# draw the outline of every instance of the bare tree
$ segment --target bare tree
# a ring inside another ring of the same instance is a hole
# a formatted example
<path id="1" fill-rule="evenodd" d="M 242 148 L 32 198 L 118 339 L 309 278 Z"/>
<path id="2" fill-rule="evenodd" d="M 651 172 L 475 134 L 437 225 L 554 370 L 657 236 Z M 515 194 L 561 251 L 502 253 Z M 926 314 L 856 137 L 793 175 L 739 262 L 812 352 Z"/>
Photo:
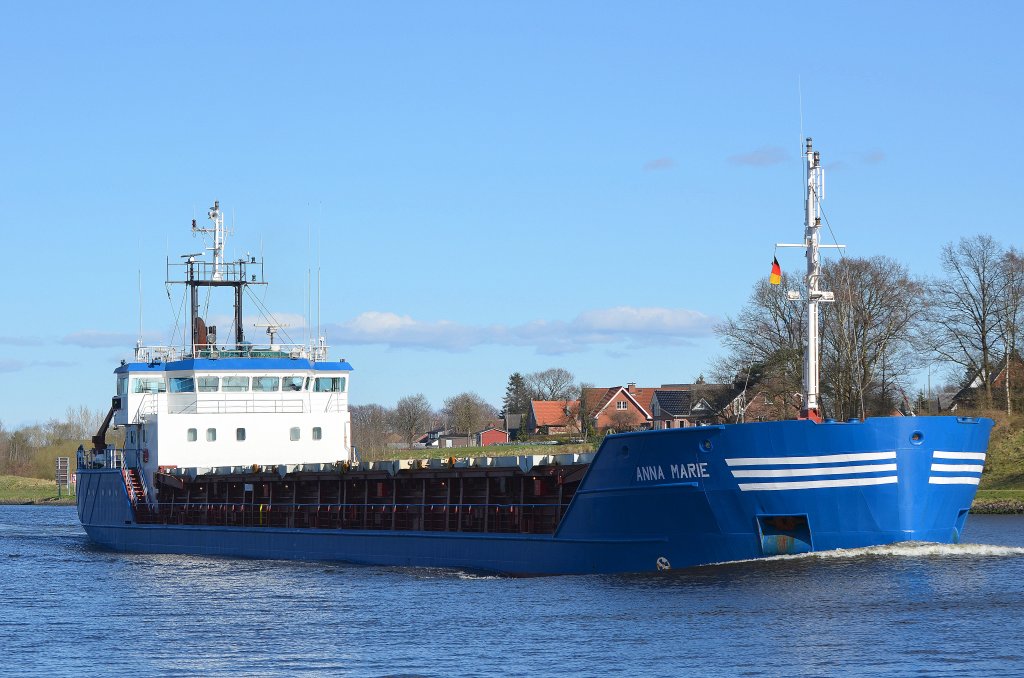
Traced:
<path id="1" fill-rule="evenodd" d="M 417 438 L 425 432 L 429 426 L 433 416 L 433 411 L 425 396 L 421 393 L 411 396 L 407 396 L 398 401 L 392 413 L 392 423 L 396 432 L 400 434 L 410 448 Z"/>
<path id="2" fill-rule="evenodd" d="M 552 368 L 528 375 L 526 380 L 536 400 L 571 400 L 576 393 L 575 376 L 570 372 L 562 368 Z"/>
<path id="3" fill-rule="evenodd" d="M 392 432 L 392 413 L 386 408 L 377 404 L 370 404 L 366 405 L 355 405 L 350 407 L 352 426 L 353 443 L 363 456 L 373 456 L 378 455 L 386 449 L 388 435 Z"/>
<path id="4" fill-rule="evenodd" d="M 1011 369 L 1014 356 L 1019 360 L 1019 347 L 1020 333 L 1024 320 L 1024 255 L 1012 246 L 1005 252 L 1000 264 L 1000 297 L 1002 301 L 997 312 L 997 316 L 1004 349 L 1004 381 L 1007 415 L 1013 415 L 1012 394 L 1015 387 L 1011 385 Z"/>
<path id="5" fill-rule="evenodd" d="M 472 434 L 479 430 L 483 424 L 495 418 L 497 414 L 496 410 L 477 394 L 470 392 L 465 392 L 446 399 L 442 408 L 442 414 L 450 426 L 458 433 L 465 433 L 468 440 Z"/>
<path id="6" fill-rule="evenodd" d="M 834 417 L 843 419 L 856 415 L 867 416 L 869 409 L 878 414 L 887 414 L 892 402 L 892 390 L 902 393 L 909 387 L 908 378 L 917 361 L 912 345 L 917 314 L 922 302 L 923 285 L 911 278 L 906 267 L 886 256 L 866 259 L 848 258 L 823 264 L 822 274 L 826 287 L 834 292 L 835 302 L 822 305 L 822 388 Z"/>
<path id="7" fill-rule="evenodd" d="M 764 279 L 755 285 L 750 297 L 736 318 L 729 317 L 714 328 L 729 353 L 717 362 L 714 373 L 719 381 L 727 382 L 758 383 L 762 390 L 772 394 L 779 403 L 789 402 L 793 394 L 802 390 L 802 366 L 804 341 L 806 334 L 806 313 L 804 307 L 788 298 L 787 291 L 793 288 L 792 278 L 783 273 L 781 285 L 771 285 Z"/>
<path id="8" fill-rule="evenodd" d="M 940 360 L 960 366 L 963 370 L 968 384 L 976 377 L 981 380 L 985 390 L 985 405 L 990 407 L 992 403 L 992 386 L 991 381 L 999 336 L 998 318 L 1000 303 L 999 291 L 1000 263 L 1003 257 L 1002 246 L 988 235 L 977 235 L 943 247 L 940 260 L 945 276 L 930 283 L 927 290 L 927 324 L 920 336 L 923 342 Z"/>

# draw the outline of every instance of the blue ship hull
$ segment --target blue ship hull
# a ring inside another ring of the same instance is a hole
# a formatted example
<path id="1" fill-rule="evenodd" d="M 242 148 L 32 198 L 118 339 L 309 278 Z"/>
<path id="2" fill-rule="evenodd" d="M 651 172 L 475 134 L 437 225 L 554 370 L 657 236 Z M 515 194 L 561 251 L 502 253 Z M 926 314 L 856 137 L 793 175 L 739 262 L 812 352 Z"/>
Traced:
<path id="1" fill-rule="evenodd" d="M 958 542 L 980 479 L 992 420 L 948 417 L 893 417 L 846 423 L 799 421 L 768 422 L 627 433 L 606 437 L 553 535 L 138 524 L 120 469 L 78 470 L 78 512 L 83 525 L 93 542 L 118 551 L 334 561 L 379 565 L 459 568 L 523 575 L 634 572 L 674 569 L 788 553 L 862 547 L 905 541 Z"/>

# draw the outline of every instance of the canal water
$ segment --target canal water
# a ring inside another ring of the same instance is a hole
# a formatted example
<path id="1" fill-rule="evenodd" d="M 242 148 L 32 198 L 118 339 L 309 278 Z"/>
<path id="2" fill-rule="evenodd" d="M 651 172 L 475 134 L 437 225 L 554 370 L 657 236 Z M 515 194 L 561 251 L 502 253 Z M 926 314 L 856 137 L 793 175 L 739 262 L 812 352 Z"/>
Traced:
<path id="1" fill-rule="evenodd" d="M 903 545 L 710 566 L 658 575 L 507 578 L 451 571 L 112 553 L 90 546 L 72 507 L 0 507 L 0 675 L 110 675 L 180 676 L 319 675 L 358 676 L 579 676 L 1024 675 L 1024 516 L 972 516 L 961 546 Z"/>

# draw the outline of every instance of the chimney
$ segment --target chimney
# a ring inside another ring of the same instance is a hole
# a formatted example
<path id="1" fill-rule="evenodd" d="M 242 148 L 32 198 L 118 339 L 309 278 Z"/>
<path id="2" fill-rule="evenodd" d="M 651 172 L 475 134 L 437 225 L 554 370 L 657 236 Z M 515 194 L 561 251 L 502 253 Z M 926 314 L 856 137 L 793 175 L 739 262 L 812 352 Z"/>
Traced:
<path id="1" fill-rule="evenodd" d="M 630 393 L 635 393 L 636 389 L 636 383 L 634 382 L 628 382 L 627 385 L 627 391 Z"/>

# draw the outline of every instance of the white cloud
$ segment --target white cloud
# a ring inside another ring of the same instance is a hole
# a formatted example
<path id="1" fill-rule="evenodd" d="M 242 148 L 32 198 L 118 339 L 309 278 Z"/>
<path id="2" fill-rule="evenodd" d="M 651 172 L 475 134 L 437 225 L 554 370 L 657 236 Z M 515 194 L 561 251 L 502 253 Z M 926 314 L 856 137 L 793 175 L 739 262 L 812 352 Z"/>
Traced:
<path id="1" fill-rule="evenodd" d="M 12 336 L 0 336 L 0 345 L 19 346 L 32 346 L 41 345 L 42 341 L 37 337 L 26 336 L 22 337 Z"/>
<path id="2" fill-rule="evenodd" d="M 734 164 L 753 166 L 769 166 L 779 164 L 788 160 L 790 156 L 783 148 L 775 146 L 764 146 L 748 153 L 730 156 L 729 161 Z"/>
<path id="3" fill-rule="evenodd" d="M 136 336 L 132 334 L 104 332 L 93 330 L 85 330 L 69 334 L 61 339 L 59 343 L 74 345 L 87 348 L 128 347 L 135 345 Z"/>
<path id="4" fill-rule="evenodd" d="M 586 311 L 569 322 L 538 320 L 518 325 L 501 324 L 474 326 L 445 320 L 421 321 L 410 316 L 380 311 L 367 311 L 348 321 L 324 326 L 333 345 L 383 344 L 393 348 L 406 348 L 449 351 L 465 351 L 475 346 L 486 345 L 531 346 L 541 353 L 559 354 L 586 350 L 595 345 L 614 344 L 641 346 L 687 343 L 695 338 L 709 335 L 717 319 L 699 312 L 685 309 L 621 307 Z"/>

